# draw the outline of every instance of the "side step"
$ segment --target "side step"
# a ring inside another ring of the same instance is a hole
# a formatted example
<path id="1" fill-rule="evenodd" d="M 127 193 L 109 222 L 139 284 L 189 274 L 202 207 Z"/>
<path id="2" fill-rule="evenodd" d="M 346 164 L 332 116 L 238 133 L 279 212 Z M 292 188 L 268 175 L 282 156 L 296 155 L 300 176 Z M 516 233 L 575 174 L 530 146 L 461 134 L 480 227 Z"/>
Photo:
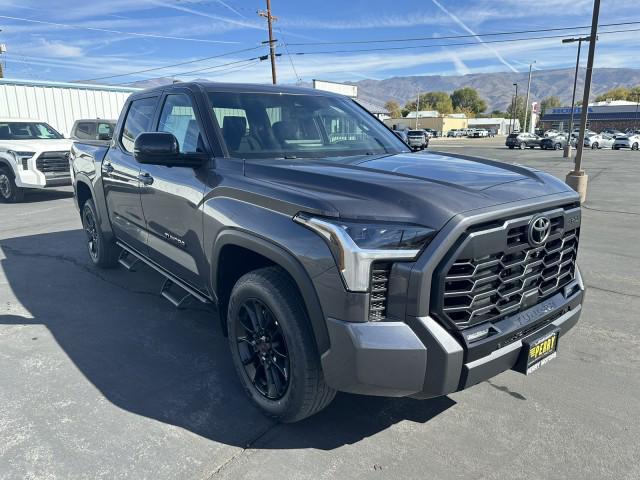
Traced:
<path id="1" fill-rule="evenodd" d="M 126 249 L 122 249 L 118 260 L 119 264 L 123 266 L 126 270 L 131 271 L 135 271 L 135 265 L 140 261 L 139 258 L 133 255 L 128 251 Z"/>
<path id="2" fill-rule="evenodd" d="M 170 278 L 166 278 L 160 290 L 160 294 L 172 304 L 173 304 L 175 308 L 180 309 L 187 303 L 195 297 L 179 285 L 173 282 Z"/>
<path id="3" fill-rule="evenodd" d="M 133 267 L 139 262 L 147 265 L 165 277 L 163 284 L 159 293 L 178 309 L 184 307 L 188 300 L 194 298 L 205 304 L 216 303 L 216 299 L 208 298 L 205 294 L 194 289 L 169 273 L 161 267 L 121 242 L 117 241 L 117 245 L 123 249 L 118 262 L 128 270 L 133 272 Z"/>

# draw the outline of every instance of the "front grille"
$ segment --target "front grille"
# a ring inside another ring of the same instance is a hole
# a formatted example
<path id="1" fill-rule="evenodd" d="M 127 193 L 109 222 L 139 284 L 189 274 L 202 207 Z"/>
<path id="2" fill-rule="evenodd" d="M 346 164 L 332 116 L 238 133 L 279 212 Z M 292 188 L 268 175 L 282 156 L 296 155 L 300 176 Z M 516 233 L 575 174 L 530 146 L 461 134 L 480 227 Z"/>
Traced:
<path id="1" fill-rule="evenodd" d="M 538 246 L 530 245 L 528 239 L 528 227 L 531 217 L 505 223 L 503 227 L 496 227 L 467 234 L 440 271 L 438 297 L 435 301 L 435 314 L 461 328 L 497 319 L 530 307 L 555 293 L 574 278 L 579 234 L 579 209 L 572 209 L 568 213 L 561 209 L 545 213 L 551 221 L 551 232 L 546 242 Z"/>
<path id="2" fill-rule="evenodd" d="M 36 168 L 44 173 L 54 173 L 69 172 L 69 162 L 67 152 L 44 152 L 36 159 Z"/>
<path id="3" fill-rule="evenodd" d="M 386 318 L 387 295 L 389 278 L 391 265 L 389 264 L 375 263 L 372 267 L 370 285 L 369 316 L 369 321 L 380 321 Z"/>

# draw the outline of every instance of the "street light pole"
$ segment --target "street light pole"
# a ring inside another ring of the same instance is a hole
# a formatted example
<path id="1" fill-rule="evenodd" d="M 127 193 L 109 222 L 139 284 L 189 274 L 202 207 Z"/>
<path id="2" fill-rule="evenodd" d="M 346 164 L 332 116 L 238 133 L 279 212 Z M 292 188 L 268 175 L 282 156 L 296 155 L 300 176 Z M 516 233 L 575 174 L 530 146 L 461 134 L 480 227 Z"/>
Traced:
<path id="1" fill-rule="evenodd" d="M 515 130 L 516 121 L 517 117 L 518 97 L 518 84 L 514 82 L 515 90 L 515 95 L 513 103 L 513 113 L 512 111 L 513 119 L 513 130 Z"/>
<path id="2" fill-rule="evenodd" d="M 420 97 L 420 91 L 418 91 L 417 99 L 416 104 L 416 114 L 415 129 L 418 130 L 418 117 Z"/>
<path id="3" fill-rule="evenodd" d="M 574 170 L 568 173 L 566 179 L 566 183 L 579 193 L 581 202 L 584 202 L 586 198 L 588 177 L 582 167 L 582 156 L 584 148 L 584 140 L 588 109 L 592 75 L 595 53 L 600 5 L 600 0 L 594 0 L 591 30 L 587 65 L 586 69 L 585 82 L 581 114 L 580 130 L 575 161 Z"/>
<path id="4" fill-rule="evenodd" d="M 575 98 L 577 82 L 577 78 L 579 70 L 579 66 L 581 50 L 581 43 L 584 41 L 589 41 L 590 37 L 581 37 L 577 38 L 571 38 L 563 39 L 561 43 L 571 43 L 578 42 L 577 58 L 574 79 L 572 98 L 571 109 L 569 121 L 568 136 L 566 145 L 565 145 L 563 157 L 565 158 L 569 158 L 571 154 L 571 135 L 573 127 L 573 122 L 575 103 Z"/>
<path id="5" fill-rule="evenodd" d="M 529 66 L 529 73 L 527 91 L 525 107 L 525 115 L 524 132 L 527 132 L 528 114 L 529 101 L 532 71 L 532 65 L 537 61 L 533 61 Z"/>
<path id="6" fill-rule="evenodd" d="M 638 108 L 640 101 L 640 92 L 638 92 L 633 94 L 636 100 L 636 106 L 634 120 L 634 132 L 638 130 Z"/>

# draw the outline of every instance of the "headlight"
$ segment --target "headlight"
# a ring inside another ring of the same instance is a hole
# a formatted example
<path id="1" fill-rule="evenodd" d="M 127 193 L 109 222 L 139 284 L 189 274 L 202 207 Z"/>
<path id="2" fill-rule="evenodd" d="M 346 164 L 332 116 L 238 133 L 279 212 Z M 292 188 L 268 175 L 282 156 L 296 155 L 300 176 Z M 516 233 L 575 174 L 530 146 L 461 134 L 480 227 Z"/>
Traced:
<path id="1" fill-rule="evenodd" d="M 327 242 L 333 253 L 348 290 L 353 291 L 367 291 L 369 287 L 371 264 L 376 261 L 383 260 L 414 260 L 422 248 L 429 243 L 435 234 L 435 230 L 424 226 L 375 222 L 346 221 L 308 216 L 304 214 L 297 214 L 293 221 L 304 225 L 322 236 Z"/>
<path id="2" fill-rule="evenodd" d="M 28 159 L 32 157 L 35 153 L 36 152 L 22 151 L 18 151 L 8 150 L 9 151 L 7 152 L 13 156 L 16 163 L 20 163 L 23 159 Z"/>

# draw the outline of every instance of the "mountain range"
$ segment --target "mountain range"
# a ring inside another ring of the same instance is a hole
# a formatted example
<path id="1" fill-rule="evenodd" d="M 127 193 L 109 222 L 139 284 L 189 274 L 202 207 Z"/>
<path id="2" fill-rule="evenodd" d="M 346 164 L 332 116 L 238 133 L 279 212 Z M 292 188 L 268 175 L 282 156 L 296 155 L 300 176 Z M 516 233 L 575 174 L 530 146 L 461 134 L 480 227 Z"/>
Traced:
<path id="1" fill-rule="evenodd" d="M 442 91 L 450 93 L 459 88 L 466 87 L 475 88 L 488 104 L 487 111 L 498 110 L 505 110 L 510 103 L 515 90 L 514 83 L 518 83 L 518 95 L 526 95 L 528 72 L 517 73 L 513 72 L 496 72 L 449 76 L 438 75 L 393 77 L 381 80 L 368 79 L 346 83 L 358 86 L 358 97 L 382 105 L 389 100 L 395 100 L 402 105 L 410 100 L 415 99 L 417 92 Z M 533 71 L 530 95 L 531 101 L 538 101 L 553 95 L 559 97 L 563 105 L 570 105 L 575 69 L 564 69 Z M 593 71 L 591 98 L 619 86 L 632 87 L 640 84 L 640 69 L 622 68 L 600 68 Z M 172 78 L 163 77 L 149 80 L 134 82 L 130 86 L 146 88 L 172 83 Z M 585 69 L 579 69 L 575 101 L 581 100 L 584 85 Z M 311 86 L 311 83 L 303 83 L 304 86 Z"/>

